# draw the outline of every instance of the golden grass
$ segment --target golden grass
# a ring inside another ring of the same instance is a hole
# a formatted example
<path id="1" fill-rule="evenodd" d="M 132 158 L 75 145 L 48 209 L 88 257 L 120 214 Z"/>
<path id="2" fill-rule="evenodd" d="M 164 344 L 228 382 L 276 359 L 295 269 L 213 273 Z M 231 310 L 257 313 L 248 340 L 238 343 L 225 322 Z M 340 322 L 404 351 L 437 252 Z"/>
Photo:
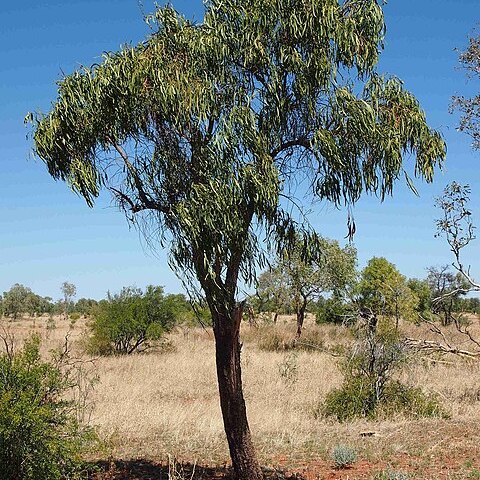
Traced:
<path id="1" fill-rule="evenodd" d="M 477 425 L 480 421 L 480 364 L 451 358 L 446 363 L 416 358 L 404 372 L 407 381 L 437 395 L 452 416 L 449 420 L 431 419 L 411 420 L 400 417 L 387 420 L 371 422 L 361 420 L 343 424 L 313 416 L 314 409 L 330 390 L 341 383 L 342 377 L 335 358 L 322 350 L 276 352 L 260 350 L 257 345 L 258 338 L 267 331 L 244 325 L 242 359 L 245 393 L 251 430 L 262 462 L 274 464 L 284 460 L 291 465 L 315 459 L 327 459 L 333 447 L 339 443 L 354 445 L 362 458 L 385 465 L 402 455 L 419 458 L 426 463 L 439 460 L 448 451 L 461 461 L 467 458 L 478 458 L 480 440 Z M 95 405 L 91 420 L 108 446 L 109 454 L 116 458 L 164 459 L 171 454 L 183 460 L 212 464 L 220 464 L 229 461 L 219 405 L 215 373 L 213 335 L 199 328 L 183 328 L 168 336 L 175 348 L 166 353 L 152 351 L 146 354 L 96 359 L 95 363 L 100 382 L 96 387 L 91 398 Z M 57 318 L 57 328 L 47 331 L 46 318 L 35 320 L 27 319 L 11 322 L 2 319 L 2 325 L 9 327 L 19 341 L 34 330 L 43 336 L 45 350 L 59 346 L 69 328 L 68 323 Z M 348 334 L 342 327 L 308 325 L 309 330 L 315 329 L 315 338 L 324 338 L 327 346 L 344 341 Z M 84 333 L 85 320 L 78 320 L 70 336 L 75 350 Z M 420 338 L 427 335 L 425 328 L 407 325 L 408 335 Z M 286 338 L 294 333 L 295 325 L 276 325 Z M 365 431 L 377 432 L 374 436 L 364 437 L 359 434 Z"/>

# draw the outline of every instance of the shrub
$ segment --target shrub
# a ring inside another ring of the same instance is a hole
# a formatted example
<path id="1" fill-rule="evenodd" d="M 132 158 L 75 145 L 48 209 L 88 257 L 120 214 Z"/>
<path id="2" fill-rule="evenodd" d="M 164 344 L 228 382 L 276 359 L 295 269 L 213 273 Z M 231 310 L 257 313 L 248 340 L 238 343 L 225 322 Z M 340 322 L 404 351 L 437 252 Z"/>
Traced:
<path id="1" fill-rule="evenodd" d="M 66 399 L 70 389 L 74 387 L 69 374 L 62 371 L 62 363 L 65 359 L 65 355 L 46 361 L 42 360 L 39 353 L 40 341 L 38 336 L 33 336 L 26 341 L 22 350 L 13 352 L 13 342 L 10 344 L 3 338 L 8 351 L 0 355 L 0 480 L 59 480 L 76 478 L 80 468 L 80 456 L 86 437 L 75 417 L 74 402 Z"/>
<path id="2" fill-rule="evenodd" d="M 152 341 L 159 340 L 165 332 L 169 331 L 186 313 L 191 314 L 191 307 L 186 301 L 183 295 L 164 295 L 162 287 L 148 286 L 145 292 L 140 289 L 129 287 L 123 288 L 119 294 L 109 295 L 108 299 L 99 303 L 93 315 L 93 320 L 90 326 L 92 334 L 87 346 L 89 353 L 97 355 L 120 354 L 129 354 L 144 350 L 150 346 Z"/>
<path id="3" fill-rule="evenodd" d="M 393 379 L 393 375 L 400 370 L 408 360 L 408 352 L 406 347 L 399 338 L 398 333 L 388 322 L 377 324 L 375 319 L 375 324 L 370 323 L 357 332 L 357 341 L 352 349 L 352 353 L 343 363 L 344 381 L 341 387 L 328 393 L 323 406 L 318 409 L 315 414 L 322 413 L 327 416 L 334 416 L 340 421 L 345 421 L 357 417 L 373 418 L 381 414 L 386 416 L 396 413 L 402 413 L 413 417 L 434 416 L 446 416 L 445 412 L 438 403 L 435 397 L 424 394 L 421 389 L 408 386 Z"/>
<path id="4" fill-rule="evenodd" d="M 332 454 L 332 458 L 335 464 L 335 468 L 340 469 L 346 468 L 350 466 L 357 461 L 357 453 L 353 448 L 346 445 L 338 445 L 333 449 Z"/>
<path id="5" fill-rule="evenodd" d="M 377 480 L 409 480 L 410 476 L 406 473 L 405 472 L 386 470 L 388 471 L 382 471 L 375 475 L 374 479 Z"/>
<path id="6" fill-rule="evenodd" d="M 341 422 L 360 417 L 373 418 L 380 416 L 387 417 L 399 413 L 416 418 L 421 417 L 447 417 L 447 414 L 434 396 L 427 395 L 419 388 L 408 386 L 396 381 L 391 381 L 385 388 L 381 397 L 377 401 L 376 396 L 375 385 L 367 382 L 365 378 L 353 377 L 343 383 L 339 389 L 335 389 L 328 394 L 322 408 L 316 410 L 316 415 L 322 413 L 326 416 L 334 416 Z"/>

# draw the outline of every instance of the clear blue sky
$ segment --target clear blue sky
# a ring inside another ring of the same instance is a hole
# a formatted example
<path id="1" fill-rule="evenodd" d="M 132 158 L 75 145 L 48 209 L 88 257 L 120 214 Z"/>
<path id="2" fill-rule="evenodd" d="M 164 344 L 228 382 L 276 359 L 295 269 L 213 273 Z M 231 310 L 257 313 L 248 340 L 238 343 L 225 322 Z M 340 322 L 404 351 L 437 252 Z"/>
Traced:
<path id="1" fill-rule="evenodd" d="M 89 65 L 98 61 L 102 51 L 115 50 L 123 43 L 141 41 L 149 31 L 142 20 L 142 8 L 136 0 L 28 0 L 20 3 L 3 1 L 0 22 L 0 294 L 16 282 L 25 284 L 41 295 L 60 296 L 59 285 L 66 280 L 76 283 L 79 297 L 102 298 L 107 290 L 115 291 L 125 285 L 160 284 L 171 292 L 181 291 L 181 284 L 168 268 L 164 251 L 154 255 L 144 247 L 137 232 L 129 229 L 124 217 L 110 205 L 108 197 L 102 197 L 94 209 L 90 209 L 62 183 L 56 183 L 49 176 L 42 163 L 30 158 L 31 141 L 23 124 L 24 115 L 31 110 L 47 111 L 56 94 L 55 81 L 81 64 Z M 397 75 L 419 99 L 426 112 L 430 124 L 442 132 L 448 144 L 448 158 L 443 172 L 439 172 L 433 185 L 418 183 L 420 198 L 416 197 L 399 183 L 394 197 L 381 204 L 375 197 L 362 199 L 354 210 L 357 227 L 356 242 L 361 267 L 372 256 L 385 256 L 408 276 L 425 277 L 425 267 L 449 263 L 451 259 L 445 243 L 433 238 L 435 211 L 432 200 L 453 180 L 472 185 L 472 208 L 480 220 L 480 171 L 477 166 L 480 154 L 470 150 L 470 138 L 455 131 L 457 118 L 448 113 L 449 98 L 455 94 L 472 94 L 480 85 L 468 81 L 458 66 L 456 47 L 462 50 L 479 19 L 479 0 L 390 0 L 385 9 L 388 32 L 379 70 Z M 322 234 L 341 240 L 346 232 L 346 211 L 336 211 L 326 203 L 314 206 L 312 222 Z M 200 0 L 179 0 L 172 4 L 189 18 L 202 19 L 203 6 Z M 480 273 L 479 242 L 470 249 L 468 259 L 474 272 Z M 152 2 L 144 1 L 143 8 L 147 13 L 153 10 Z"/>

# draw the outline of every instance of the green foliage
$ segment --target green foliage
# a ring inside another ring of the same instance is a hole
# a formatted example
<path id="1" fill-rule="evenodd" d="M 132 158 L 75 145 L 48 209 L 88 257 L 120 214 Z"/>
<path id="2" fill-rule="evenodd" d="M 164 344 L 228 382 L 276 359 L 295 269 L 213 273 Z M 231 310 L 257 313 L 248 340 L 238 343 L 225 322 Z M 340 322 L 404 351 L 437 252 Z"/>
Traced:
<path id="1" fill-rule="evenodd" d="M 445 158 L 445 145 L 438 132 L 429 128 L 419 104 L 398 79 L 385 77 L 375 71 L 385 29 L 382 9 L 375 0 L 347 1 L 280 2 L 276 0 L 213 1 L 208 3 L 203 23 L 193 24 L 177 14 L 172 7 L 159 8 L 150 18 L 153 32 L 142 44 L 104 55 L 100 63 L 90 68 L 82 68 L 59 81 L 58 98 L 49 114 L 28 116 L 34 126 L 35 153 L 45 162 L 51 175 L 66 182 L 92 205 L 101 187 L 106 187 L 130 218 L 152 220 L 154 232 L 168 233 L 172 243 L 172 264 L 192 281 L 197 279 L 206 294 L 220 304 L 232 301 L 239 272 L 248 284 L 254 279 L 255 265 L 262 262 L 257 226 L 270 233 L 271 246 L 280 248 L 292 240 L 298 225 L 290 215 L 289 192 L 304 174 L 310 178 L 312 195 L 338 204 L 356 202 L 363 192 L 375 192 L 382 198 L 392 192 L 395 181 L 403 174 L 402 158 L 411 152 L 416 156 L 415 173 L 431 182 L 435 167 Z"/>
<path id="2" fill-rule="evenodd" d="M 310 302 L 322 294 L 332 293 L 338 298 L 344 293 L 348 286 L 352 285 L 356 275 L 356 250 L 351 246 L 341 247 L 337 241 L 319 237 L 315 245 L 315 251 L 309 254 L 309 258 L 305 260 L 306 239 L 299 237 L 293 250 L 282 255 L 279 259 L 277 269 L 284 278 L 283 284 L 287 285 L 290 291 L 291 301 L 298 313 L 301 309 L 305 310 Z"/>
<path id="3" fill-rule="evenodd" d="M 335 389 L 327 394 L 324 405 L 313 413 L 317 415 L 332 416 L 341 422 L 349 421 L 355 418 L 364 418 L 373 419 L 379 417 L 389 417 L 399 414 L 414 418 L 427 417 L 434 417 L 447 418 L 448 414 L 440 405 L 435 397 L 426 395 L 421 389 L 405 385 L 397 381 L 393 381 L 386 385 L 378 402 L 376 398 L 376 386 L 363 377 L 350 377 L 339 389 Z"/>
<path id="4" fill-rule="evenodd" d="M 400 318 L 410 320 L 416 317 L 415 313 L 418 306 L 418 299 L 413 291 L 408 287 L 406 278 L 399 272 L 395 266 L 382 257 L 373 257 L 361 273 L 360 281 L 358 285 L 359 303 L 363 309 L 367 309 L 376 315 L 381 315 L 395 319 L 397 325 Z"/>
<path id="5" fill-rule="evenodd" d="M 349 467 L 356 462 L 357 458 L 357 454 L 355 449 L 349 446 L 345 445 L 337 445 L 332 452 L 332 458 L 334 462 L 335 468 L 340 469 L 348 468 Z"/>
<path id="6" fill-rule="evenodd" d="M 4 292 L 1 304 L 2 304 L 2 311 L 3 315 L 12 317 L 15 320 L 20 314 L 27 314 L 31 316 L 37 315 L 41 315 L 44 313 L 50 313 L 53 309 L 52 299 L 49 297 L 42 297 L 34 293 L 30 288 L 20 284 L 14 284 L 9 291 Z"/>
<path id="7" fill-rule="evenodd" d="M 140 289 L 133 287 L 125 287 L 117 294 L 109 296 L 107 301 L 100 302 L 96 309 L 90 326 L 92 334 L 87 348 L 91 353 L 103 355 L 114 354 L 129 354 L 143 350 L 149 347 L 151 341 L 158 340 L 178 322 L 182 320 L 184 314 L 191 314 L 191 309 L 183 295 L 164 295 L 162 287 L 148 286 L 144 292 Z"/>
<path id="8" fill-rule="evenodd" d="M 427 280 L 423 280 L 412 278 L 407 280 L 407 286 L 418 300 L 418 302 L 415 308 L 417 314 L 423 316 L 423 317 L 427 316 L 431 313 L 432 301 L 432 292 L 430 288 L 429 284 Z"/>
<path id="9" fill-rule="evenodd" d="M 340 298 L 335 295 L 330 298 L 324 299 L 325 298 L 320 298 L 315 307 L 316 324 L 320 324 L 325 323 L 348 324 L 353 316 L 352 306 L 350 304 L 346 303 Z"/>
<path id="10" fill-rule="evenodd" d="M 68 392 L 75 384 L 66 372 L 61 369 L 63 357 L 56 357 L 50 362 L 41 359 L 39 351 L 40 341 L 38 336 L 34 336 L 25 342 L 24 349 L 13 353 L 12 345 L 5 341 L 9 351 L 0 355 L 0 480 L 60 480 L 73 479 L 80 468 L 80 455 L 85 438 L 75 418 L 73 402 L 66 400 Z"/>
<path id="11" fill-rule="evenodd" d="M 359 417 L 374 418 L 378 416 L 388 416 L 398 413 L 413 417 L 432 416 L 446 416 L 445 412 L 440 406 L 435 398 L 424 394 L 421 389 L 408 386 L 401 383 L 393 378 L 394 374 L 399 372 L 408 360 L 408 351 L 401 341 L 397 332 L 389 322 L 385 321 L 379 325 L 370 323 L 374 320 L 357 330 L 357 343 L 353 346 L 351 355 L 343 361 L 342 367 L 344 374 L 344 381 L 341 387 L 333 390 L 327 394 L 324 404 L 314 413 L 335 417 L 342 422 Z"/>
<path id="12" fill-rule="evenodd" d="M 95 299 L 80 298 L 75 304 L 73 308 L 74 311 L 86 317 L 92 315 L 93 311 L 98 304 L 98 303 Z"/>

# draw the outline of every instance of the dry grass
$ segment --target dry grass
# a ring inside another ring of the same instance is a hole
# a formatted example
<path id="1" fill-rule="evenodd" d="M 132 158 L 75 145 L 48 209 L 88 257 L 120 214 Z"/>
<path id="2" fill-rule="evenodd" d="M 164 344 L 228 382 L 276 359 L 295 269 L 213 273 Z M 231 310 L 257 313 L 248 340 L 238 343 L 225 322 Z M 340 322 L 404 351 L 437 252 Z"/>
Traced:
<path id="1" fill-rule="evenodd" d="M 356 448 L 360 457 L 379 466 L 400 464 L 424 472 L 447 456 L 452 469 L 448 475 L 431 478 L 469 478 L 455 476 L 467 463 L 480 457 L 478 425 L 480 419 L 480 363 L 466 363 L 453 358 L 445 362 L 416 359 L 404 373 L 408 381 L 438 395 L 451 415 L 449 420 L 430 419 L 413 421 L 401 417 L 377 422 L 357 421 L 346 424 L 315 418 L 313 411 L 329 390 L 339 385 L 342 380 L 336 359 L 322 350 L 298 351 L 266 351 L 258 348 L 258 341 L 268 332 L 244 325 L 243 364 L 244 384 L 250 424 L 262 462 L 277 465 L 283 463 L 293 466 L 314 461 L 328 462 L 331 449 L 339 443 L 346 443 Z M 164 459 L 171 454 L 182 460 L 199 462 L 203 464 L 222 464 L 228 460 L 216 385 L 213 338 L 209 332 L 199 328 L 178 330 L 169 337 L 175 349 L 168 353 L 152 352 L 147 354 L 97 359 L 96 366 L 100 381 L 92 395 L 95 406 L 91 420 L 106 443 L 109 454 L 116 458 Z M 9 327 L 20 342 L 32 329 L 42 335 L 46 351 L 61 344 L 68 329 L 68 323 L 57 318 L 55 330 L 46 330 L 46 318 L 34 321 L 29 319 L 12 322 L 2 321 L 2 325 Z M 315 327 L 310 325 L 307 329 L 312 337 L 324 339 L 323 345 L 330 346 L 345 340 L 347 332 L 340 327 L 328 326 Z M 70 336 L 76 349 L 85 329 L 85 320 L 78 320 Z M 276 325 L 281 335 L 287 338 L 294 333 L 294 325 Z M 408 326 L 408 335 L 419 337 L 428 334 L 423 327 Z M 359 435 L 366 431 L 376 432 L 373 436 L 366 437 Z"/>

